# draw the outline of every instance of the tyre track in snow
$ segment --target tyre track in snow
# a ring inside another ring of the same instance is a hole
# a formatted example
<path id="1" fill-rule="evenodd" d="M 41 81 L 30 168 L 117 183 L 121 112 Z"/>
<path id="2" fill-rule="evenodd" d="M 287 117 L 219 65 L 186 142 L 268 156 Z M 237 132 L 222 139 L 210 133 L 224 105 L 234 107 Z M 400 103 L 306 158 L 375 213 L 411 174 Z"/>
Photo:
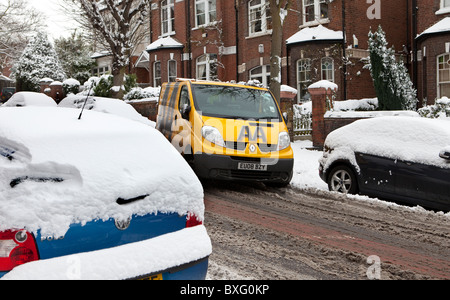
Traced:
<path id="1" fill-rule="evenodd" d="M 361 198 L 314 190 L 307 191 L 288 188 L 277 189 L 267 188 L 263 185 L 244 185 L 232 183 L 206 182 L 205 187 L 206 224 L 213 243 L 213 252 L 211 259 L 210 278 L 236 279 L 229 275 L 220 274 L 220 267 L 227 266 L 238 278 L 261 279 L 367 279 L 367 271 L 372 265 L 367 262 L 369 256 L 376 255 L 380 260 L 381 279 L 450 279 L 450 222 L 448 217 L 431 212 L 412 209 L 379 201 L 366 201 Z"/>

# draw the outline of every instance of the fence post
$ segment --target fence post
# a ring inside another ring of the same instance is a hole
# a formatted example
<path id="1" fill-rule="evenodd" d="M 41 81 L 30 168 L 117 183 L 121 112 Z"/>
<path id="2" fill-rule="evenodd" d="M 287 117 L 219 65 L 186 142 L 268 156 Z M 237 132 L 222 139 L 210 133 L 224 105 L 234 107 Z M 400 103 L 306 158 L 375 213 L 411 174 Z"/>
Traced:
<path id="1" fill-rule="evenodd" d="M 326 80 L 322 80 L 313 84 L 308 87 L 308 90 L 311 95 L 312 107 L 312 135 L 313 147 L 318 148 L 323 148 L 326 136 L 325 129 L 324 115 L 327 110 L 327 96 L 330 100 L 333 94 L 333 93 L 337 91 L 337 85 Z"/>

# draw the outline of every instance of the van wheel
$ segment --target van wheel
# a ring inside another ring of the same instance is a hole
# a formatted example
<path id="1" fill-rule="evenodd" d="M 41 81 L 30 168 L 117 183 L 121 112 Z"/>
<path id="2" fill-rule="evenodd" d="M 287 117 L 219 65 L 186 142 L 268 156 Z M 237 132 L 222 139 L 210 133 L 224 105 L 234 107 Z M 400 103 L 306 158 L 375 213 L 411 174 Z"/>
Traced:
<path id="1" fill-rule="evenodd" d="M 356 177 L 352 169 L 344 165 L 340 165 L 333 168 L 328 177 L 328 186 L 329 190 L 346 194 L 357 194 L 358 190 L 357 181 Z"/>

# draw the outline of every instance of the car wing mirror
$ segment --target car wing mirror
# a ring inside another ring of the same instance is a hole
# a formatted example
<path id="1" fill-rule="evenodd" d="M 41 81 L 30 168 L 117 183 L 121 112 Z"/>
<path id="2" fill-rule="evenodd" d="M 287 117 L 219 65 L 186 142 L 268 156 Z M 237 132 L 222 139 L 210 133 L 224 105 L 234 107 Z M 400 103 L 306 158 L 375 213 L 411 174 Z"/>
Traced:
<path id="1" fill-rule="evenodd" d="M 450 161 L 450 149 L 445 149 L 447 150 L 442 150 L 439 154 L 440 157 L 442 158 Z"/>

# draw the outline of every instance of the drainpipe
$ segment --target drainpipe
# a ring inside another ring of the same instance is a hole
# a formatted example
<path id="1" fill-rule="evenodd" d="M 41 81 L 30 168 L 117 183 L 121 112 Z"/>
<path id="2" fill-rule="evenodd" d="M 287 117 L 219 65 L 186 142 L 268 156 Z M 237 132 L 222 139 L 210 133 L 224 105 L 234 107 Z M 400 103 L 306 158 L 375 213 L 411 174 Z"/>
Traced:
<path id="1" fill-rule="evenodd" d="M 345 0 L 342 0 L 342 25 L 343 39 L 342 43 L 343 53 L 343 57 L 346 59 L 346 13 L 345 8 L 346 10 L 345 4 Z M 347 98 L 347 67 L 346 60 L 344 62 L 343 69 L 343 93 L 344 99 L 341 100 L 346 100 Z"/>
<path id="2" fill-rule="evenodd" d="M 239 9 L 238 5 L 239 5 L 238 0 L 235 0 L 235 5 L 234 3 L 235 9 L 235 34 L 236 54 L 236 82 L 239 82 Z"/>
<path id="3" fill-rule="evenodd" d="M 415 87 L 417 87 L 418 81 L 418 76 L 417 72 L 418 68 L 417 63 L 417 42 L 416 38 L 417 34 L 417 17 L 418 11 L 417 4 L 417 0 L 412 0 L 412 31 L 413 47 L 412 51 L 413 53 L 413 83 Z"/>
<path id="4" fill-rule="evenodd" d="M 189 0 L 187 0 L 186 3 L 187 26 L 186 27 L 187 46 L 188 56 L 188 67 L 187 76 L 188 78 L 192 78 L 192 68 L 191 53 L 192 49 L 191 42 L 191 18 L 190 7 L 191 1 Z"/>

